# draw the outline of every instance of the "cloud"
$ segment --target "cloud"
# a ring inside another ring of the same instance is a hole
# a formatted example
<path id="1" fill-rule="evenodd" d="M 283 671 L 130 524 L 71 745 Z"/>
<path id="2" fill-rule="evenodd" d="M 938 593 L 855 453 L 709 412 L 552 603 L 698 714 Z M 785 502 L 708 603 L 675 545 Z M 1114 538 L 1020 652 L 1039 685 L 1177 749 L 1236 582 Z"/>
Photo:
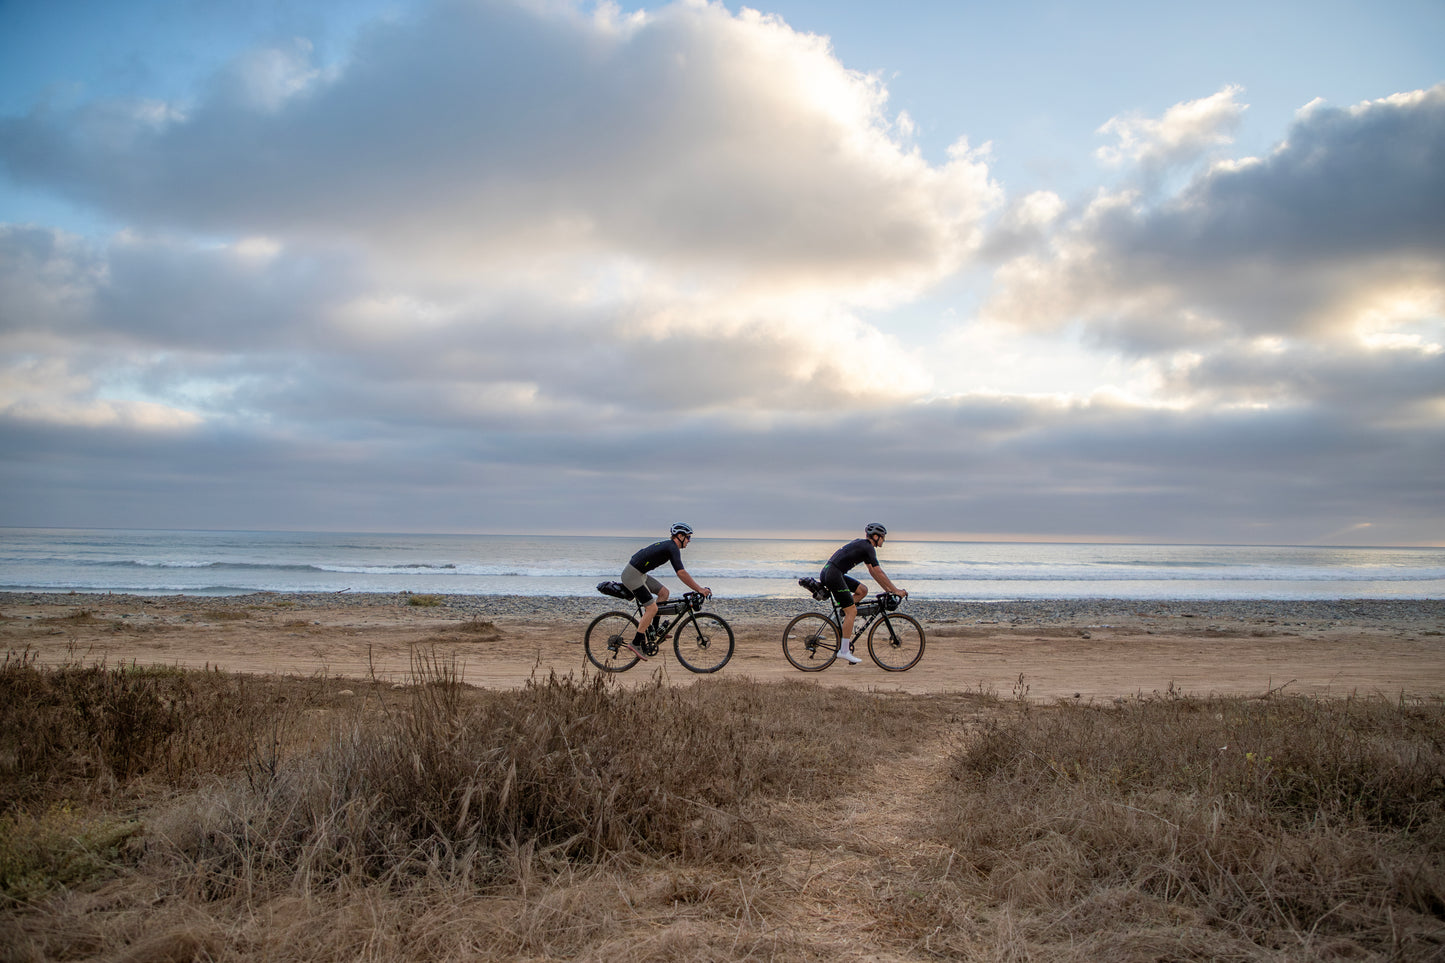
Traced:
<path id="1" fill-rule="evenodd" d="M 879 80 L 843 68 L 823 38 L 794 32 L 776 18 L 688 2 L 625 18 L 604 5 L 588 18 L 570 4 L 442 3 L 407 19 L 376 22 L 341 65 L 321 71 L 303 41 L 246 53 L 218 74 L 194 103 L 97 102 L 0 121 L 0 156 L 14 177 L 95 205 L 135 225 L 112 239 L 90 242 L 37 228 L 0 229 L 0 317 L 10 319 L 9 351 L 38 343 L 87 380 L 85 402 L 120 394 L 225 424 L 245 418 L 308 426 L 317 436 L 397 425 L 512 424 L 590 428 L 713 411 L 765 421 L 773 412 L 857 407 L 921 395 L 931 379 L 894 339 L 861 320 L 859 308 L 892 301 L 960 263 L 999 193 L 982 161 L 960 143 L 943 166 L 931 166 L 900 142 Z"/>
<path id="2" fill-rule="evenodd" d="M 1114 117 L 1099 128 L 1099 133 L 1115 135 L 1117 144 L 1100 148 L 1095 155 L 1105 163 L 1115 165 L 1132 164 L 1152 175 L 1182 164 L 1190 163 L 1211 149 L 1230 144 L 1247 106 L 1235 102 L 1244 89 L 1236 85 L 1231 85 L 1208 97 L 1178 104 L 1168 109 L 1161 118 L 1155 119 L 1133 114 Z"/>
<path id="3" fill-rule="evenodd" d="M 72 371 L 65 362 L 57 359 L 16 360 L 0 370 L 0 420 L 49 427 L 80 427 L 143 433 L 189 429 L 198 425 L 201 419 L 193 413 L 153 402 L 122 399 L 102 399 L 94 397 L 95 386 L 85 374 Z"/>
<path id="4" fill-rule="evenodd" d="M 1399 379 L 1414 400 L 1437 400 L 1444 389 L 1428 373 L 1438 369 L 1439 329 L 1445 303 L 1445 100 L 1444 85 L 1337 110 L 1314 104 L 1299 114 L 1283 142 L 1267 157 L 1211 164 L 1174 195 L 1152 201 L 1133 193 L 1104 194 L 1063 224 L 1047 241 L 1001 267 L 985 318 L 1037 331 L 1081 326 L 1086 342 L 1158 364 L 1165 385 L 1198 403 L 1346 403 L 1332 385 L 1346 383 L 1365 391 Z M 1369 397 L 1394 397 L 1388 389 Z"/>
<path id="5" fill-rule="evenodd" d="M 977 244 L 979 223 L 999 197 L 983 162 L 960 143 L 946 164 L 934 168 L 897 139 L 880 81 L 842 67 L 823 38 L 795 32 L 775 17 L 687 1 L 627 18 L 601 6 L 591 18 L 568 6 L 493 2 L 441 2 L 408 20 L 374 25 L 341 68 L 326 73 L 307 65 L 304 44 L 246 54 L 195 105 L 97 102 L 69 110 L 41 110 L 0 123 L 0 156 L 15 178 L 92 203 L 145 228 L 359 243 L 376 250 L 462 271 L 480 259 L 528 262 L 582 255 L 722 278 L 728 283 L 907 285 L 954 267 Z"/>

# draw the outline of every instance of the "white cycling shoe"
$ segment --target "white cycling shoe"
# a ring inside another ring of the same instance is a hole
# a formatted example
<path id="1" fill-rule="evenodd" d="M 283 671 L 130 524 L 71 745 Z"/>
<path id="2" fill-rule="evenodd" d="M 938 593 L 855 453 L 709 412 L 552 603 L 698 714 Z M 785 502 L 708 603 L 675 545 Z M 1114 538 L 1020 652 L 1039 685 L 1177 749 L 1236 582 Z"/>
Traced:
<path id="1" fill-rule="evenodd" d="M 839 648 L 838 657 L 854 665 L 859 664 L 862 660 L 858 657 L 852 654 L 850 650 L 846 648 Z"/>

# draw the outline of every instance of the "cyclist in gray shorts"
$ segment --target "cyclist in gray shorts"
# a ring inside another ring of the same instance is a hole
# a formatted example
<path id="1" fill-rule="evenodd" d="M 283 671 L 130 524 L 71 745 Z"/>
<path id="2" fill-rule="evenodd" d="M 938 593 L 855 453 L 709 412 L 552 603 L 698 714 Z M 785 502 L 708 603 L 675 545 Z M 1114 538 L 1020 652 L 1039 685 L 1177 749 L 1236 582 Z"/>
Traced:
<path id="1" fill-rule="evenodd" d="M 680 552 L 691 540 L 694 531 L 689 525 L 679 522 L 672 526 L 669 538 L 645 547 L 634 554 L 623 570 L 620 581 L 645 608 L 633 642 L 624 644 L 640 658 L 647 658 L 642 646 L 646 631 L 656 615 L 659 604 L 666 601 L 669 596 L 668 589 L 648 573 L 670 561 L 678 578 L 695 591 L 710 597 L 711 591 L 697 583 L 683 567 Z"/>

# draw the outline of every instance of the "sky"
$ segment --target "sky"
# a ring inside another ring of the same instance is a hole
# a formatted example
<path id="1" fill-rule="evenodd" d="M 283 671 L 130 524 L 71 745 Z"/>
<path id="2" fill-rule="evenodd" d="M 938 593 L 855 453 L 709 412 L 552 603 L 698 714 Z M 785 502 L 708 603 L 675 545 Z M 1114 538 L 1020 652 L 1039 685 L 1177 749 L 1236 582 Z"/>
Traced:
<path id="1" fill-rule="evenodd" d="M 684 519 L 703 536 L 842 535 L 882 520 L 895 538 L 1371 545 L 1445 545 L 1445 4 L 1417 2 L 1008 3 L 596 3 L 579 0 L 0 1 L 0 526 L 647 535 Z"/>

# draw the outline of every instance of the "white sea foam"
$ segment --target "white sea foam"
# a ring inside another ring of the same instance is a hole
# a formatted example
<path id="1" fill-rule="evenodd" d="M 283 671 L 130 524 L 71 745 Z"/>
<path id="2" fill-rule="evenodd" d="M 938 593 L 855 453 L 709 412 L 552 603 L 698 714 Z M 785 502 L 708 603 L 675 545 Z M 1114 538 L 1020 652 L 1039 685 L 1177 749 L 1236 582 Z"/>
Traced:
<path id="1" fill-rule="evenodd" d="M 303 592 L 434 592 L 454 594 L 592 596 L 597 581 L 617 578 L 625 561 L 649 540 L 627 538 L 215 532 L 137 532 L 0 529 L 0 589 L 21 590 L 219 594 L 252 591 Z M 1445 594 L 1445 549 L 910 542 L 890 539 L 879 559 L 890 576 L 920 598 L 953 599 L 1189 598 L 1222 599 L 1438 598 Z M 823 541 L 698 538 L 683 555 L 690 574 L 724 597 L 787 598 L 799 595 L 796 578 L 816 574 L 838 544 Z M 655 574 L 676 588 L 677 580 L 666 567 Z"/>

